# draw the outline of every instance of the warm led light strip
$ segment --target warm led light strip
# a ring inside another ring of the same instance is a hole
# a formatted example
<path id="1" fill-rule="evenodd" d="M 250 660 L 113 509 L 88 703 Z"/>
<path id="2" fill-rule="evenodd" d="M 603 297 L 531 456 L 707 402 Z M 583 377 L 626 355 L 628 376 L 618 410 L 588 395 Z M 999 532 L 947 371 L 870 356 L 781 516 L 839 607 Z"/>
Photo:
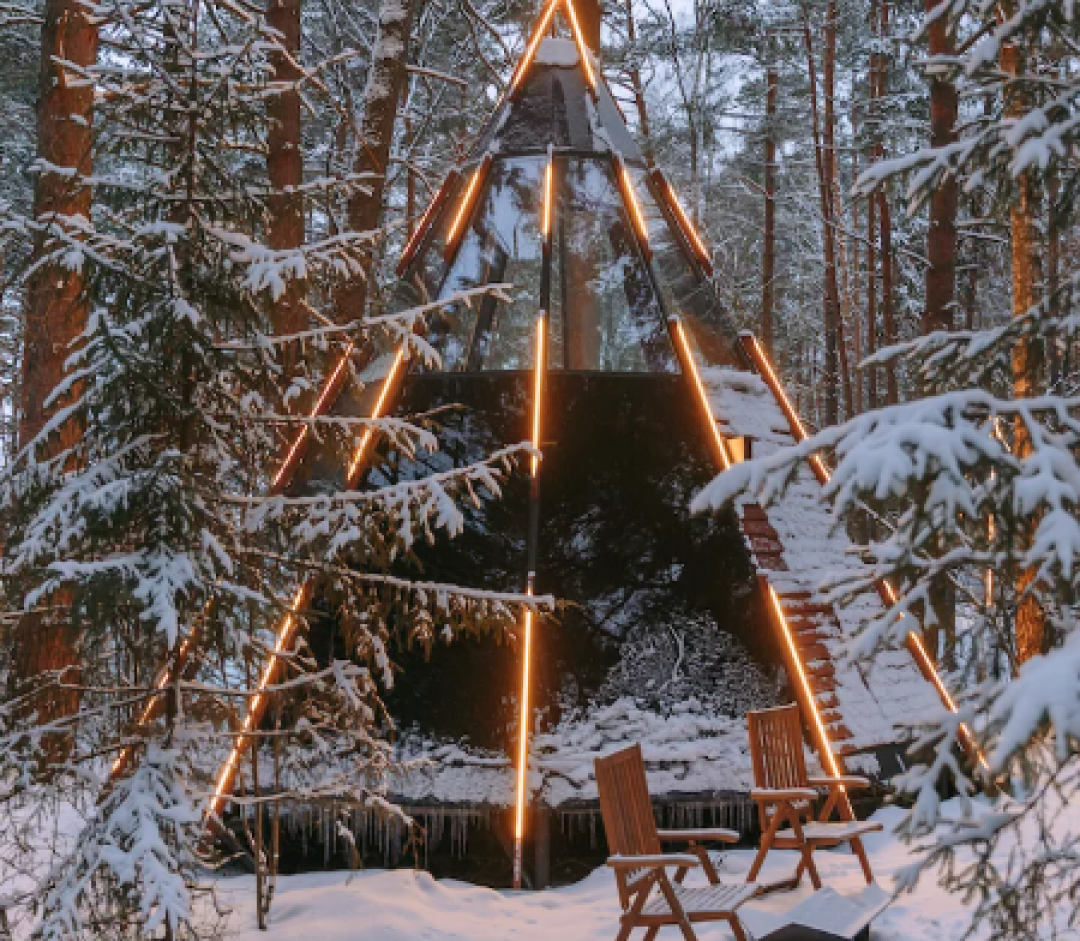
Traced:
<path id="1" fill-rule="evenodd" d="M 662 189 L 669 205 L 676 216 L 681 229 L 708 273 L 712 274 L 712 265 L 709 251 L 682 205 L 672 185 L 660 171 L 655 171 L 655 176 L 662 184 Z"/>
<path id="2" fill-rule="evenodd" d="M 348 342 L 342 355 L 324 386 L 319 398 L 309 414 L 309 418 L 316 418 L 321 414 L 329 399 L 339 391 L 338 384 L 347 365 L 349 359 L 355 349 L 355 342 Z M 293 462 L 299 450 L 310 434 L 310 426 L 305 425 L 297 435 L 287 454 L 280 464 L 278 471 L 272 481 L 272 488 L 276 490 L 281 484 L 286 475 L 291 471 Z"/>
<path id="3" fill-rule="evenodd" d="M 729 469 L 731 465 L 724 437 L 720 432 L 708 398 L 707 392 L 698 370 L 690 344 L 681 321 L 674 320 L 674 329 L 683 353 L 683 358 L 690 372 L 701 403 L 713 435 L 723 471 Z"/>
<path id="4" fill-rule="evenodd" d="M 634 226 L 638 234 L 641 245 L 646 258 L 651 256 L 648 229 L 637 197 L 632 179 L 626 166 L 620 158 L 615 157 L 615 166 L 619 179 L 620 186 L 629 205 Z"/>
<path id="5" fill-rule="evenodd" d="M 174 667 L 178 667 L 182 671 L 187 659 L 187 654 L 196 635 L 193 634 L 183 641 L 178 649 L 172 664 L 162 670 L 154 687 L 155 691 L 145 706 L 137 721 L 138 726 L 144 725 L 156 714 L 161 702 L 159 695 L 172 681 L 174 674 Z M 117 777 L 127 764 L 134 750 L 134 745 L 127 745 L 121 750 L 110 769 L 109 779 L 113 779 Z M 204 609 L 205 618 L 213 602 L 209 600 Z"/>
<path id="6" fill-rule="evenodd" d="M 527 798 L 527 766 L 528 758 L 530 694 L 531 672 L 530 668 L 533 614 L 531 609 L 527 609 L 525 614 L 519 740 L 517 780 L 517 796 L 515 814 L 515 837 L 519 850 L 524 834 L 524 815 Z M 531 577 L 526 593 L 532 595 Z"/>
<path id="7" fill-rule="evenodd" d="M 460 174 L 458 170 L 451 170 L 446 177 L 442 185 L 431 200 L 404 249 L 395 270 L 397 276 L 402 277 L 427 233 L 434 218 Z"/>
<path id="8" fill-rule="evenodd" d="M 831 743 L 819 711 L 814 694 L 778 596 L 772 584 L 762 576 L 762 580 L 765 584 L 792 660 L 822 747 L 823 757 L 829 765 L 829 770 L 834 777 L 840 777 L 843 773 L 833 752 Z"/>
<path id="9" fill-rule="evenodd" d="M 549 241 L 551 230 L 553 195 L 553 162 L 550 157 L 545 169 L 543 197 L 542 230 L 542 235 L 546 245 Z"/>
<path id="10" fill-rule="evenodd" d="M 371 420 L 377 419 L 383 415 L 390 394 L 397 380 L 399 372 L 405 361 L 405 350 L 402 346 L 396 354 L 372 411 Z M 366 454 L 367 449 L 374 435 L 374 427 L 369 425 L 365 430 L 361 439 L 355 450 L 349 466 L 345 485 L 350 489 L 355 477 Z"/>
<path id="11" fill-rule="evenodd" d="M 757 365 L 766 371 L 770 388 L 779 399 L 798 440 L 802 441 L 809 437 L 808 432 L 795 411 L 766 354 L 756 337 L 746 332 L 740 335 L 744 343 L 751 346 L 751 355 Z M 923 668 L 922 672 L 931 680 L 946 707 L 954 714 L 958 711 L 957 705 L 945 686 L 933 661 L 926 650 L 918 632 L 911 630 L 906 637 L 909 648 L 913 650 Z M 968 748 L 984 768 L 990 768 L 986 759 L 966 724 L 961 724 L 961 731 L 968 743 Z M 818 455 L 813 455 L 811 461 L 816 474 L 823 483 L 827 483 L 832 476 Z M 895 591 L 887 580 L 882 579 L 878 583 L 881 591 L 892 606 L 898 601 Z"/>
<path id="12" fill-rule="evenodd" d="M 470 207 L 481 173 L 481 167 L 477 167 L 473 172 L 459 205 L 458 210 L 452 222 L 446 238 L 446 254 L 448 255 L 452 252 L 463 221 Z"/>
<path id="13" fill-rule="evenodd" d="M 579 56 L 583 66 L 589 90 L 595 92 L 596 82 L 596 76 L 591 63 L 590 53 L 579 24 L 572 0 L 565 0 L 572 32 L 579 51 Z"/>
<path id="14" fill-rule="evenodd" d="M 556 9 L 563 0 L 550 0 L 539 20 L 516 71 L 510 81 L 511 92 L 516 91 L 532 60 Z"/>
<path id="15" fill-rule="evenodd" d="M 525 612 L 520 709 L 516 804 L 514 835 L 515 839 L 513 880 L 515 887 L 520 887 L 524 830 L 524 818 L 527 801 L 527 779 L 528 751 L 530 727 L 531 660 L 533 612 L 529 607 Z M 542 311 L 537 319 L 536 351 L 532 429 L 532 446 L 537 453 L 540 449 L 546 324 L 546 312 Z M 531 463 L 531 469 L 534 485 L 539 468 L 539 455 L 534 453 Z M 535 574 L 530 571 L 527 578 L 526 595 L 533 596 Z M 532 496 L 535 500 L 535 490 Z"/>
<path id="16" fill-rule="evenodd" d="M 252 699 L 240 731 L 235 738 L 232 749 L 219 774 L 213 795 L 207 809 L 207 817 L 212 818 L 219 813 L 228 796 L 250 733 L 261 719 L 268 697 L 264 690 L 273 680 L 281 660 L 281 654 L 288 648 L 302 620 L 297 614 L 309 601 L 314 588 L 314 579 L 309 577 L 297 591 L 293 599 L 290 613 L 285 617 L 279 630 L 274 647 L 259 682 L 258 691 Z M 405 358 L 404 346 L 398 352 L 385 380 L 371 415 L 371 420 L 381 417 Z M 365 431 L 355 451 L 348 470 L 347 486 L 351 485 L 374 435 L 374 429 L 370 426 Z"/>

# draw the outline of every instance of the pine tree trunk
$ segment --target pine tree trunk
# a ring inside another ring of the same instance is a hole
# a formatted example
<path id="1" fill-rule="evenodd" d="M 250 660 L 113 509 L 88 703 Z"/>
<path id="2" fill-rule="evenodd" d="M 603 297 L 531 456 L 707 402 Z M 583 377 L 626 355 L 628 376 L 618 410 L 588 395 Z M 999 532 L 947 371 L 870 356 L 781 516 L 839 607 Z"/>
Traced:
<path id="1" fill-rule="evenodd" d="M 601 50 L 601 36 L 602 14 L 600 0 L 575 0 L 574 7 L 577 14 L 584 42 L 599 60 Z"/>
<path id="2" fill-rule="evenodd" d="M 881 301 L 883 336 L 885 347 L 893 345 L 896 341 L 894 279 L 894 260 L 891 239 L 891 215 L 886 184 L 878 188 L 878 218 L 880 229 L 880 256 L 882 275 L 882 296 Z M 886 365 L 886 401 L 891 405 L 900 402 L 895 365 L 891 362 Z M 887 96 L 888 84 L 888 64 L 887 59 L 883 53 L 879 58 L 878 89 L 878 100 L 882 101 Z M 886 41 L 889 35 L 889 0 L 880 0 L 881 40 Z M 879 139 L 878 159 L 883 159 L 885 150 Z"/>
<path id="3" fill-rule="evenodd" d="M 379 15 L 379 32 L 362 104 L 361 134 L 354 172 L 375 175 L 368 185 L 368 191 L 354 194 L 347 203 L 348 226 L 356 233 L 377 230 L 382 217 L 391 149 L 399 107 L 406 87 L 410 39 L 415 12 L 415 0 L 382 0 Z M 335 318 L 342 323 L 363 318 L 368 294 L 366 278 L 354 278 L 338 292 L 335 301 Z M 369 256 L 367 263 L 367 278 L 375 277 L 374 258 Z"/>
<path id="4" fill-rule="evenodd" d="M 776 178 L 776 109 L 778 93 L 778 77 L 775 59 L 775 42 L 771 36 L 767 37 L 766 102 L 766 124 L 764 165 L 764 223 L 762 269 L 762 300 L 760 326 L 763 343 L 770 356 L 774 356 L 774 291 L 775 269 L 775 212 Z"/>
<path id="5" fill-rule="evenodd" d="M 647 160 L 651 162 L 654 156 L 647 107 L 642 79 L 640 70 L 637 66 L 638 57 L 636 51 L 637 36 L 636 19 L 633 10 L 633 0 L 626 0 L 627 32 L 628 43 L 632 51 L 630 64 L 628 65 L 627 72 L 635 102 L 638 117 L 639 129 L 643 152 Z"/>
<path id="6" fill-rule="evenodd" d="M 831 138 L 832 96 L 830 92 L 835 50 L 835 26 L 827 26 L 824 63 L 826 91 L 825 132 L 828 140 L 823 140 L 817 97 L 817 81 L 809 14 L 804 16 L 804 35 L 807 57 L 812 126 L 815 148 L 815 159 L 818 178 L 825 268 L 824 281 L 824 424 L 833 425 L 839 421 L 840 367 L 839 332 L 839 296 L 836 263 L 833 205 L 830 182 L 832 178 L 831 159 Z M 827 14 L 830 18 L 835 11 L 834 4 L 830 2 Z"/>
<path id="7" fill-rule="evenodd" d="M 930 197 L 927 244 L 928 267 L 925 276 L 925 306 L 921 322 L 921 334 L 952 330 L 956 283 L 958 184 L 954 176 L 948 175 L 934 189 Z M 926 628 L 928 644 L 933 655 L 938 656 L 939 638 L 945 638 L 940 660 L 947 670 L 954 667 L 955 628 L 955 594 L 948 578 L 942 575 L 933 579 L 930 586 L 930 602 L 936 623 Z M 944 148 L 954 141 L 957 115 L 957 93 L 955 83 L 935 73 L 930 80 L 930 147 Z M 928 31 L 929 53 L 931 57 L 955 56 L 955 42 L 946 17 L 939 15 L 931 19 Z M 937 6 L 936 0 L 925 0 L 926 13 L 929 17 Z"/>
<path id="8" fill-rule="evenodd" d="M 925 277 L 926 303 L 921 326 L 923 335 L 939 330 L 946 331 L 953 329 L 953 307 L 955 295 L 957 239 L 958 183 L 951 173 L 934 189 L 930 199 L 927 253 L 929 263 Z M 954 142 L 957 114 L 957 91 L 953 82 L 935 74 L 930 81 L 930 145 L 935 148 L 942 148 Z M 932 20 L 928 31 L 930 56 L 955 56 L 955 40 L 948 26 L 947 17 L 939 15 Z M 924 0 L 928 16 L 937 6 L 936 0 Z"/>
<path id="9" fill-rule="evenodd" d="M 1036 183 L 1029 174 L 1018 177 L 1010 209 L 1012 282 L 1012 310 L 1014 318 L 1024 316 L 1037 303 L 1040 274 L 1040 247 L 1038 234 L 1039 196 Z M 1047 646 L 1048 634 L 1046 617 L 1035 597 L 1027 593 L 1035 580 L 1035 570 L 1026 568 L 1018 574 L 1015 588 L 1019 601 L 1016 614 L 1015 637 L 1018 663 L 1023 663 L 1044 652 Z M 1036 341 L 1021 340 L 1014 349 L 1012 367 L 1015 398 L 1022 399 L 1038 395 L 1044 357 L 1042 346 Z M 1021 76 L 1026 68 L 1023 53 L 1016 45 L 1004 45 L 1000 54 L 1001 71 L 1014 76 Z M 1014 425 L 1014 453 L 1019 459 L 1028 458 L 1033 452 L 1033 443 L 1026 424 L 1018 418 Z M 1027 109 L 1021 90 L 1014 90 L 1006 103 L 1005 117 L 1016 119 L 1025 116 Z M 1029 543 L 1032 533 L 1025 532 L 1020 548 Z"/>
<path id="10" fill-rule="evenodd" d="M 272 250 L 282 251 L 298 248 L 305 242 L 304 203 L 300 192 L 304 169 L 300 93 L 294 88 L 288 88 L 271 97 L 268 102 L 269 131 L 267 169 L 273 193 L 269 200 L 268 244 Z M 298 67 L 301 39 L 301 0 L 270 0 L 267 23 L 280 34 L 281 50 L 272 55 L 273 82 L 281 86 L 294 84 L 302 75 Z M 271 312 L 273 333 L 284 335 L 300 332 L 309 324 L 303 304 L 303 285 L 291 278 L 283 295 L 273 302 Z M 300 352 L 298 344 L 292 344 L 281 352 L 285 386 L 295 376 Z"/>
<path id="11" fill-rule="evenodd" d="M 56 58 L 86 67 L 97 61 L 98 29 L 78 0 L 46 0 L 41 38 L 40 96 L 37 107 L 38 159 L 45 165 L 76 170 L 75 176 L 45 171 L 37 178 L 33 214 L 40 224 L 64 216 L 90 218 L 91 192 L 81 181 L 91 173 L 93 89 L 70 81 Z M 71 403 L 70 395 L 46 408 L 46 399 L 63 378 L 71 344 L 86 327 L 88 309 L 82 276 L 58 265 L 46 264 L 33 275 L 28 292 L 21 385 L 19 440 L 22 447 L 30 443 L 59 408 Z M 31 680 L 45 672 L 77 664 L 75 630 L 61 613 L 33 614 L 25 616 L 16 628 L 13 679 Z M 74 691 L 58 691 L 35 705 L 43 722 L 78 711 L 79 697 Z M 37 454 L 40 459 L 73 447 L 83 432 L 76 422 L 67 422 Z M 57 245 L 53 240 L 38 233 L 32 251 L 38 260 Z M 63 745 L 53 755 L 62 759 Z"/>
<path id="12" fill-rule="evenodd" d="M 868 357 L 872 357 L 877 348 L 877 259 L 876 194 L 871 194 L 867 200 L 867 281 L 866 348 Z M 879 112 L 879 53 L 873 52 L 869 55 L 868 72 L 868 105 L 867 112 L 871 138 L 874 142 L 870 148 L 869 161 L 871 165 L 880 159 L 881 116 Z M 870 411 L 878 407 L 878 368 L 873 366 L 868 369 L 867 382 L 867 403 Z M 871 0 L 869 17 L 872 36 L 879 39 L 879 14 L 876 0 Z"/>

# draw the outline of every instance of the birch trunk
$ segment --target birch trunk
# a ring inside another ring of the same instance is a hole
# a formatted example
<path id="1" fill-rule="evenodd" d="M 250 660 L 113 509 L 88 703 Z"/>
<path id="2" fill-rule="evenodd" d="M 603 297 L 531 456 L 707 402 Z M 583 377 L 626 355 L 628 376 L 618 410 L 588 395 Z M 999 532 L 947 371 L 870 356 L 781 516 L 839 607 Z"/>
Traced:
<path id="1" fill-rule="evenodd" d="M 355 232 L 372 232 L 380 225 L 386 192 L 390 155 L 400 103 L 406 88 L 410 38 L 415 12 L 415 0 L 381 0 L 378 36 L 373 55 L 373 62 L 362 102 L 361 135 L 354 167 L 355 172 L 373 174 L 367 191 L 354 194 L 347 203 L 348 228 Z M 340 323 L 364 317 L 369 292 L 367 281 L 375 276 L 374 257 L 369 254 L 366 265 L 366 277 L 353 279 L 338 292 L 335 301 L 335 317 Z"/>

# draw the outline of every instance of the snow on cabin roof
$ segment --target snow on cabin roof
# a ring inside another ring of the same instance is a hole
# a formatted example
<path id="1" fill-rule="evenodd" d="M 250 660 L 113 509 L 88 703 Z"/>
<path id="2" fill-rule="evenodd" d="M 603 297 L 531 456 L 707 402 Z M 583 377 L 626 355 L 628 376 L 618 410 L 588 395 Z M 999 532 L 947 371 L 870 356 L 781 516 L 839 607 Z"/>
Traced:
<path id="1" fill-rule="evenodd" d="M 549 37 L 542 40 L 534 56 L 533 63 L 537 65 L 544 65 L 562 68 L 574 68 L 580 63 L 577 44 L 571 39 Z"/>
<path id="2" fill-rule="evenodd" d="M 921 675 L 906 649 L 883 651 L 872 664 L 844 664 L 842 653 L 845 644 L 872 615 L 881 611 L 882 602 L 875 592 L 863 591 L 847 607 L 832 606 L 835 615 L 812 614 L 835 671 L 835 709 L 851 736 L 842 744 L 856 751 L 901 741 L 903 727 L 940 710 L 940 701 L 931 684 Z M 804 462 L 784 495 L 764 510 L 782 545 L 786 571 L 768 567 L 768 579 L 781 597 L 805 592 L 820 602 L 819 587 L 834 574 L 863 564 L 843 528 L 837 526 L 828 503 L 822 498 L 821 485 Z M 768 386 L 757 375 L 727 367 L 707 367 L 700 370 L 721 432 L 752 437 L 752 455 L 762 456 L 794 443 L 787 419 Z M 830 707 L 819 702 L 825 712 Z"/>

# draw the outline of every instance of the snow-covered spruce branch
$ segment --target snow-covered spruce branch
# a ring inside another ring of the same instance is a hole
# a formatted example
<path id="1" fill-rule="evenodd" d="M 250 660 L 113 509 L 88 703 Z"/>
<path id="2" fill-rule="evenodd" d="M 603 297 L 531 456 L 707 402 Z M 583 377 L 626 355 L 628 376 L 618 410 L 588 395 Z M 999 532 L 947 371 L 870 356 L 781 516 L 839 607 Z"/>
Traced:
<path id="1" fill-rule="evenodd" d="M 322 571 L 358 585 L 383 586 L 415 594 L 415 602 L 421 606 L 433 601 L 437 608 L 446 609 L 454 599 L 504 605 L 523 609 L 527 608 L 538 612 L 555 609 L 556 601 L 553 595 L 538 595 L 480 589 L 451 583 L 433 582 L 380 573 L 368 572 L 340 566 L 328 566 L 317 561 L 307 562 L 288 556 L 267 552 L 259 552 L 260 557 L 286 565 L 296 566 L 314 571 Z"/>
<path id="2" fill-rule="evenodd" d="M 358 335 L 362 336 L 377 331 L 382 331 L 403 341 L 407 339 L 409 333 L 422 323 L 428 314 L 461 304 L 470 309 L 475 300 L 490 296 L 508 304 L 512 299 L 507 292 L 514 286 L 509 283 L 498 282 L 455 292 L 442 299 L 402 310 L 394 313 L 371 316 L 341 324 L 329 323 L 323 326 L 289 334 L 261 335 L 256 342 L 248 343 L 231 341 L 218 344 L 219 349 L 234 351 L 262 349 L 296 343 L 336 338 L 350 339 Z M 435 365 L 439 360 L 435 359 L 430 362 Z"/>
<path id="3" fill-rule="evenodd" d="M 348 545 L 348 537 L 340 530 L 341 526 L 358 536 L 357 526 L 362 524 L 365 514 L 377 511 L 400 521 L 398 533 L 411 545 L 413 530 L 420 529 L 431 536 L 430 525 L 446 530 L 450 537 L 460 533 L 464 520 L 451 493 L 460 491 L 474 507 L 482 504 L 482 491 L 488 499 L 501 495 L 501 480 L 517 457 L 534 453 L 531 443 L 523 442 L 495 452 L 483 460 L 420 478 L 367 491 L 344 491 L 333 494 L 299 497 L 276 495 L 261 497 L 234 497 L 235 501 L 250 506 L 245 525 L 251 531 L 259 531 L 268 521 L 279 519 L 287 510 L 303 510 L 307 515 L 291 532 L 305 544 L 336 530 L 331 555 Z"/>

